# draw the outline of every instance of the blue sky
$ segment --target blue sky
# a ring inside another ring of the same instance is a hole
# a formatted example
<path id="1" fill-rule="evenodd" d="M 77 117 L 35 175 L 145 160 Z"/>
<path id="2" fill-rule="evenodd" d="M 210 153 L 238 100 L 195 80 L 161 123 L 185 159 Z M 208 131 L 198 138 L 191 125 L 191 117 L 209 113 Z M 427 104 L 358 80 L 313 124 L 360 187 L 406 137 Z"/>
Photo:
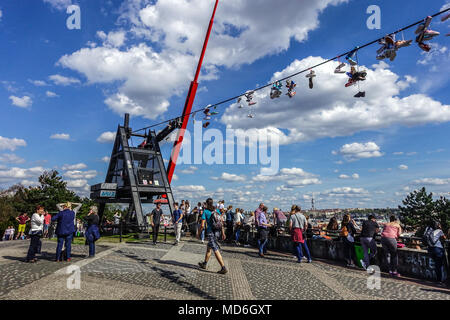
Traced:
<path id="1" fill-rule="evenodd" d="M 0 187 L 5 188 L 15 183 L 33 185 L 42 170 L 57 169 L 68 182 L 70 187 L 81 195 L 88 195 L 89 186 L 103 180 L 112 146 L 111 138 L 126 111 L 132 114 L 131 127 L 139 128 L 180 115 L 188 87 L 194 72 L 214 1 L 200 0 L 100 0 L 96 1 L 46 0 L 4 0 L 0 5 L 0 41 L 4 44 L 0 52 L 0 100 L 2 124 L 0 128 Z M 210 126 L 224 132 L 227 126 L 236 129 L 275 130 L 283 143 L 280 147 L 280 173 L 270 178 L 260 177 L 261 165 L 181 165 L 177 167 L 174 188 L 177 199 L 187 198 L 196 201 L 211 196 L 249 209 L 261 202 L 287 209 L 294 202 L 308 208 L 313 195 L 319 208 L 350 207 L 396 207 L 408 192 L 423 186 L 437 195 L 449 196 L 450 174 L 449 158 L 450 106 L 449 84 L 450 58 L 448 47 L 450 22 L 435 18 L 431 26 L 442 34 L 431 41 L 432 51 L 426 55 L 415 43 L 399 50 L 396 60 L 379 62 L 375 58 L 378 44 L 359 51 L 359 61 L 368 71 L 368 80 L 361 85 L 367 96 L 360 101 L 352 97 L 358 88 L 345 88 L 346 77 L 332 73 L 338 62 L 318 68 L 315 88 L 311 91 L 303 74 L 293 79 L 298 85 L 296 97 L 270 100 L 264 90 L 256 94 L 255 119 L 247 118 L 248 109 L 241 110 L 231 103 L 219 107 L 220 114 Z M 200 108 L 239 94 L 334 56 L 441 10 L 449 1 L 376 1 L 354 0 L 286 1 L 274 11 L 273 2 L 267 0 L 249 1 L 234 0 L 220 3 L 203 70 L 194 109 Z M 81 12 L 81 30 L 68 30 L 66 7 L 72 3 L 79 5 Z M 369 30 L 366 25 L 368 7 L 375 4 L 381 8 L 381 30 Z M 166 143 L 163 147 L 165 159 L 169 158 L 171 143 Z M 404 39 L 414 39 L 414 29 L 403 32 Z"/>

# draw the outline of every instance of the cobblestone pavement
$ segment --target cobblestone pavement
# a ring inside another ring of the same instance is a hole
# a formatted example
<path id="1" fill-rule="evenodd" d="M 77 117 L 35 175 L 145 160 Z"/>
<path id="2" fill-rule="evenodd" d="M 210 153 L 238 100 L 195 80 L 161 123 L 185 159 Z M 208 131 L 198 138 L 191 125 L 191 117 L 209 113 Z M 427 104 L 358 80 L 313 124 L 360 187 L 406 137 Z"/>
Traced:
<path id="1" fill-rule="evenodd" d="M 213 255 L 206 270 L 200 270 L 196 264 L 204 259 L 206 246 L 196 241 L 185 241 L 176 246 L 162 243 L 155 246 L 147 242 L 97 245 L 97 254 L 95 258 L 85 259 L 87 247 L 74 244 L 72 262 L 54 263 L 56 243 L 51 241 L 44 241 L 40 260 L 34 264 L 24 263 L 29 241 L 0 242 L 0 300 L 42 299 L 47 300 L 78 299 L 83 300 L 100 299 L 145 300 L 165 299 L 188 300 L 210 299 L 305 300 L 311 299 L 320 300 L 384 300 L 408 299 L 421 300 L 450 300 L 450 290 L 438 287 L 431 283 L 408 279 L 393 279 L 382 274 L 380 280 L 380 288 L 368 289 L 369 275 L 364 271 L 344 268 L 331 262 L 314 260 L 312 264 L 298 264 L 292 256 L 271 251 L 265 258 L 259 258 L 255 249 L 226 246 L 222 246 L 222 254 L 230 273 L 223 275 L 216 274 L 220 267 Z"/>

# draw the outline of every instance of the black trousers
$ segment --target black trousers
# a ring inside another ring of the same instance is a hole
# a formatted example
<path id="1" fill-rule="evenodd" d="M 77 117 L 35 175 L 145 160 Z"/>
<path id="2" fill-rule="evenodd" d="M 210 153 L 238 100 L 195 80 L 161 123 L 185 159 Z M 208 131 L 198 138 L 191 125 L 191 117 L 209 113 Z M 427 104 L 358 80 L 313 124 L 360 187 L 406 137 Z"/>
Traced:
<path id="1" fill-rule="evenodd" d="M 30 244 L 26 260 L 29 261 L 35 258 L 37 252 L 38 253 L 39 253 L 41 244 L 40 235 L 31 235 L 30 238 Z"/>
<path id="2" fill-rule="evenodd" d="M 233 221 L 226 221 L 226 241 L 229 242 L 232 240 L 233 232 Z"/>
<path id="3" fill-rule="evenodd" d="M 156 243 L 157 241 L 158 236 L 159 232 L 160 224 L 155 224 L 152 229 L 153 237 L 153 243 Z"/>

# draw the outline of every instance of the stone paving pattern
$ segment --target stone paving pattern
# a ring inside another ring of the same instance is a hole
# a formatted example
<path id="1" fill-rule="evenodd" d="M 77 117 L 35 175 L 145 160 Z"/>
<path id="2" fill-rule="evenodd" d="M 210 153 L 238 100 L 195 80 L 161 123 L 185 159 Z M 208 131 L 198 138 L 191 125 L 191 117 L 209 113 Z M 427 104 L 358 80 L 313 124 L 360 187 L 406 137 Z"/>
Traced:
<path id="1" fill-rule="evenodd" d="M 40 259 L 36 264 L 24 263 L 29 241 L 0 242 L 0 300 L 20 300 L 25 299 L 65 300 L 70 299 L 83 300 L 102 299 L 125 300 L 152 300 L 165 299 L 188 300 L 214 299 L 301 300 L 384 300 L 410 299 L 417 300 L 450 300 L 450 290 L 435 285 L 429 282 L 410 279 L 393 279 L 382 273 L 381 290 L 367 288 L 368 275 L 364 270 L 348 269 L 330 262 L 314 260 L 312 264 L 298 264 L 292 256 L 283 253 L 271 252 L 264 258 L 259 258 L 256 249 L 228 246 L 222 246 L 222 254 L 230 273 L 223 275 L 216 274 L 220 267 L 212 255 L 207 270 L 200 270 L 196 263 L 204 259 L 206 245 L 193 240 L 181 242 L 178 246 L 161 243 L 155 246 L 148 242 L 97 245 L 97 256 L 92 259 L 85 259 L 87 247 L 74 244 L 72 262 L 54 262 L 56 243 L 44 240 Z M 69 264 L 79 266 L 81 283 L 80 289 L 67 289 L 69 275 L 66 268 Z"/>

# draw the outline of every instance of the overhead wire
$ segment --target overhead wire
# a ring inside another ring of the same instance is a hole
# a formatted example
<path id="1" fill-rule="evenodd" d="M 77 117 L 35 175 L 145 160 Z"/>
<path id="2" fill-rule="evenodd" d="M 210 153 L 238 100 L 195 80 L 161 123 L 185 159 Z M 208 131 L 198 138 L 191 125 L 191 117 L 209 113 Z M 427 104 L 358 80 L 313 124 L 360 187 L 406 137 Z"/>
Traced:
<path id="1" fill-rule="evenodd" d="M 255 92 L 262 90 L 271 86 L 279 81 L 281 82 L 301 74 L 318 67 L 331 62 L 344 56 L 346 56 L 351 53 L 356 49 L 358 51 L 369 46 L 379 42 L 381 40 L 386 36 L 384 36 L 360 46 L 358 46 L 351 50 L 324 61 L 306 69 L 297 72 L 283 78 L 251 90 L 246 91 L 246 92 L 236 96 L 224 100 L 219 102 L 196 110 L 184 115 L 166 120 L 134 131 L 134 132 L 138 132 L 144 130 L 156 127 L 170 122 L 183 117 L 201 112 L 209 108 L 215 108 L 226 103 L 233 101 L 245 95 L 249 91 Z M 411 28 L 423 22 L 423 18 L 421 20 L 402 28 L 387 34 L 391 35 L 395 35 Z M 449 11 L 450 11 L 450 7 L 430 16 L 433 18 Z"/>

